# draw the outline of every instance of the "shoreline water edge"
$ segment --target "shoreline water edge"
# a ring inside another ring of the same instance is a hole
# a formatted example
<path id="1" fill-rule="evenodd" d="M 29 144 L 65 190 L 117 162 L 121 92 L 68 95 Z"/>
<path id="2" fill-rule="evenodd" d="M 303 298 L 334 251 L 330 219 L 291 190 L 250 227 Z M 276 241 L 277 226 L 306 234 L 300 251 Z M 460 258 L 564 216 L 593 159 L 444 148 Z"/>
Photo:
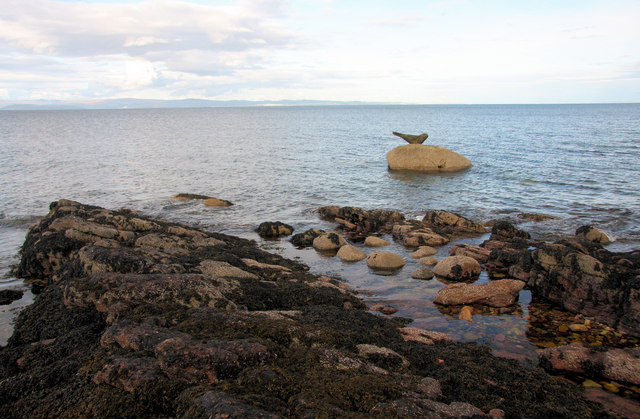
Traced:
<path id="1" fill-rule="evenodd" d="M 528 233 L 503 220 L 488 226 L 446 211 L 428 211 L 421 220 L 408 219 L 399 212 L 334 206 L 320 208 L 317 213 L 335 227 L 329 231 L 312 229 L 294 234 L 291 226 L 278 222 L 262 223 L 257 234 L 275 242 L 289 236 L 297 249 L 312 248 L 319 254 L 392 279 L 399 268 L 409 270 L 416 283 L 440 282 L 432 306 L 461 325 L 488 318 L 522 317 L 518 294 L 529 292 L 545 309 L 526 314 L 532 339 L 537 335 L 539 365 L 493 355 L 509 355 L 481 344 L 454 342 L 451 337 L 402 316 L 411 311 L 399 304 L 365 302 L 342 280 L 310 272 L 307 265 L 260 249 L 256 242 L 141 215 L 133 210 L 109 210 L 62 199 L 51 204 L 50 213 L 29 230 L 15 274 L 31 284 L 37 297 L 17 317 L 14 333 L 0 350 L 0 401 L 3 417 L 63 416 L 68 417 L 107 416 L 207 417 L 218 413 L 234 417 L 421 417 L 624 417 L 637 410 L 640 391 L 640 250 L 616 254 L 601 247 L 606 237 L 589 225 L 579 228 L 574 237 L 550 243 L 532 239 Z M 411 251 L 409 259 L 396 253 L 397 245 Z M 564 308 L 556 317 L 550 304 Z M 436 254 L 447 243 L 447 255 Z M 547 373 L 566 374 L 562 380 Z"/>

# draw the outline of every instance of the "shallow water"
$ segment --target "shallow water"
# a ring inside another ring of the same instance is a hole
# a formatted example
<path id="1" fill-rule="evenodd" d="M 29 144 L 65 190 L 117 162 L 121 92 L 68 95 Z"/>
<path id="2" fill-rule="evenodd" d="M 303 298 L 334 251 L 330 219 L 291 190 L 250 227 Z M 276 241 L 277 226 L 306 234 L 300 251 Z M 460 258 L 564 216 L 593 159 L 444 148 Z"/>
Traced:
<path id="1" fill-rule="evenodd" d="M 428 209 L 446 209 L 480 221 L 507 217 L 516 220 L 519 212 L 540 213 L 554 217 L 544 222 L 523 222 L 520 227 L 549 241 L 591 222 L 614 237 L 613 250 L 640 248 L 640 104 L 625 105 L 386 106 L 243 108 L 77 111 L 0 111 L 0 263 L 1 287 L 22 287 L 21 282 L 10 277 L 10 268 L 29 225 L 47 212 L 49 202 L 65 198 L 110 208 L 129 207 L 151 215 L 258 240 L 261 245 L 309 264 L 316 273 L 339 276 L 371 301 L 386 301 L 401 309 L 397 314 L 415 319 L 415 325 L 448 332 L 458 339 L 488 342 L 496 347 L 531 354 L 533 347 L 526 333 L 530 296 L 523 291 L 519 311 L 509 314 L 475 316 L 472 324 L 442 313 L 430 302 L 441 284 L 435 280 L 426 282 L 410 279 L 414 260 L 394 276 L 381 276 L 369 271 L 364 263 L 348 265 L 310 250 L 296 250 L 286 242 L 262 242 L 252 230 L 262 221 L 283 221 L 302 231 L 313 226 L 328 229 L 335 227 L 319 219 L 313 210 L 322 205 L 346 205 L 397 210 L 416 218 Z M 390 134 L 394 131 L 431 134 L 425 143 L 446 147 L 465 155 L 475 165 L 468 171 L 445 174 L 388 172 L 385 153 L 404 142 Z M 208 208 L 199 201 L 177 201 L 170 197 L 179 192 L 202 193 L 235 202 L 231 208 Z M 408 257 L 408 250 L 394 244 L 390 248 Z M 18 305 L 30 302 L 28 293 Z"/>

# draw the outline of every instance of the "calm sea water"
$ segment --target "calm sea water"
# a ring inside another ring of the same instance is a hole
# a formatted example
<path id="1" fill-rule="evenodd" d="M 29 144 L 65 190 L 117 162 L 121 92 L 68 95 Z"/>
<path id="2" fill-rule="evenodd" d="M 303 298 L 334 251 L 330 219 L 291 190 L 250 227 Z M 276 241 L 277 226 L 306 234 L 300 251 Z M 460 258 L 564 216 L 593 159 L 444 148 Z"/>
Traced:
<path id="1" fill-rule="evenodd" d="M 129 207 L 150 215 L 256 239 L 253 229 L 262 221 L 284 221 L 301 230 L 311 227 L 331 228 L 312 211 L 321 205 L 347 205 L 398 210 L 416 218 L 428 209 L 446 209 L 482 221 L 532 212 L 553 216 L 549 221 L 522 225 L 538 237 L 550 240 L 572 232 L 582 224 L 593 223 L 614 237 L 613 250 L 627 250 L 640 247 L 640 104 L 600 105 L 407 106 L 279 107 L 77 111 L 0 111 L 0 275 L 7 275 L 29 226 L 48 211 L 49 202 L 62 198 L 113 208 Z M 441 283 L 410 280 L 411 265 L 392 277 L 376 276 L 361 265 L 346 265 L 334 258 L 323 258 L 311 250 L 297 251 L 285 242 L 260 242 L 262 246 L 309 263 L 315 272 L 339 275 L 371 300 L 396 301 L 404 313 L 433 328 L 450 329 L 452 320 L 439 314 L 430 302 Z M 430 133 L 426 143 L 446 147 L 465 155 L 474 165 L 470 170 L 452 174 L 409 174 L 388 171 L 385 153 L 404 142 L 390 132 Z M 207 208 L 197 201 L 179 202 L 170 197 L 181 192 L 206 194 L 235 202 L 230 208 Z M 516 327 L 522 320 L 487 316 L 488 325 Z M 460 340 L 478 340 L 479 332 L 458 325 Z M 32 298 L 28 296 L 3 311 L 16 311 Z M 14 278 L 4 277 L 0 287 L 20 286 Z M 406 256 L 407 251 L 394 245 L 392 249 Z M 521 298 L 526 315 L 527 296 Z M 518 344 L 527 345 L 524 336 Z"/>

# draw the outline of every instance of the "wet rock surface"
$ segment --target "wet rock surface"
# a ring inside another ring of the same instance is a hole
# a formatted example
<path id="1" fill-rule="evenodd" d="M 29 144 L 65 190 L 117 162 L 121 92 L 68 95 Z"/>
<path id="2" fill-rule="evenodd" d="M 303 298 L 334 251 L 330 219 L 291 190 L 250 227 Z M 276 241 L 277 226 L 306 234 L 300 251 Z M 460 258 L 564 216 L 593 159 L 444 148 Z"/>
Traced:
<path id="1" fill-rule="evenodd" d="M 476 259 L 466 256 L 456 255 L 458 256 L 450 256 L 441 260 L 435 265 L 433 270 L 436 275 L 452 281 L 473 281 L 477 279 L 481 272 L 481 268 L 480 265 Z"/>
<path id="2" fill-rule="evenodd" d="M 575 234 L 578 240 L 594 243 L 607 244 L 611 241 L 609 237 L 604 232 L 597 228 L 591 225 L 580 226 L 576 231 Z"/>
<path id="3" fill-rule="evenodd" d="M 474 221 L 457 214 L 441 210 L 428 210 L 422 221 L 424 225 L 435 230 L 441 234 L 454 235 L 477 234 L 485 233 L 487 230 L 484 226 Z"/>
<path id="4" fill-rule="evenodd" d="M 264 222 L 259 225 L 256 231 L 261 237 L 268 238 L 276 238 L 291 235 L 294 230 L 293 226 L 277 221 L 279 222 Z"/>
<path id="5" fill-rule="evenodd" d="M 22 311 L 7 346 L 0 348 L 0 417 L 353 417 L 391 416 L 462 417 L 503 411 L 507 417 L 607 417 L 599 405 L 586 401 L 576 388 L 552 378 L 538 368 L 524 367 L 516 362 L 493 357 L 488 348 L 475 344 L 453 343 L 443 334 L 404 326 L 407 320 L 371 314 L 360 300 L 331 280 L 310 275 L 306 266 L 257 249 L 255 243 L 230 236 L 193 229 L 189 226 L 149 219 L 129 211 L 113 211 L 62 200 L 52 204 L 50 214 L 29 231 L 16 274 L 43 285 L 33 304 Z"/>
<path id="6" fill-rule="evenodd" d="M 479 285 L 459 283 L 449 285 L 439 290 L 435 297 L 434 302 L 438 304 L 447 305 L 480 304 L 495 307 L 507 307 L 513 305 L 518 299 L 519 292 L 524 288 L 525 284 L 521 281 L 509 279 L 491 281 L 486 284 Z"/>
<path id="7" fill-rule="evenodd" d="M 403 170 L 425 172 L 452 172 L 466 169 L 471 167 L 472 163 L 465 157 L 451 150 L 445 148 L 421 144 L 409 144 L 397 147 L 389 151 L 386 156 L 388 164 L 389 170 Z"/>
<path id="8" fill-rule="evenodd" d="M 313 240 L 317 237 L 325 233 L 325 231 L 320 229 L 308 229 L 307 231 L 293 235 L 290 240 L 293 245 L 299 248 L 311 247 L 313 244 Z"/>
<path id="9" fill-rule="evenodd" d="M 0 305 L 6 305 L 10 304 L 14 301 L 21 299 L 23 295 L 23 291 L 21 290 L 16 290 L 8 289 L 6 290 L 0 290 Z"/>
<path id="10" fill-rule="evenodd" d="M 393 225 L 404 220 L 404 215 L 398 212 L 387 210 L 367 210 L 355 207 L 348 207 L 326 206 L 318 209 L 320 216 L 328 220 L 337 222 L 343 225 L 346 229 L 356 233 L 390 233 Z"/>
<path id="11" fill-rule="evenodd" d="M 594 378 L 604 378 L 636 385 L 640 385 L 640 348 L 615 349 L 595 351 L 580 344 L 573 344 L 539 350 L 540 364 L 551 371 L 566 371 L 586 374 Z"/>

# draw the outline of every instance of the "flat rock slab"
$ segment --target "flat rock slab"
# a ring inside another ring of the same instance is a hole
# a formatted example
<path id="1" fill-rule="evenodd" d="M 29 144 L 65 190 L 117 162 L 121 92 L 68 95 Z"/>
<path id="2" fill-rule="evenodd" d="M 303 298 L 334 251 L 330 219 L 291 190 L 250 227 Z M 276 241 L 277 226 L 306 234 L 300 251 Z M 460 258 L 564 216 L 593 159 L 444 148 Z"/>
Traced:
<path id="1" fill-rule="evenodd" d="M 459 305 L 480 304 L 495 307 L 507 307 L 513 305 L 517 300 L 520 292 L 526 284 L 520 280 L 504 279 L 490 282 L 486 284 L 477 285 L 461 283 L 448 285 L 438 291 L 434 299 L 434 303 L 444 305 Z"/>
<path id="2" fill-rule="evenodd" d="M 392 170 L 401 170 L 431 172 L 452 172 L 466 169 L 471 167 L 472 163 L 465 157 L 455 152 L 442 147 L 419 144 L 409 144 L 394 148 L 387 153 L 388 168 Z"/>

